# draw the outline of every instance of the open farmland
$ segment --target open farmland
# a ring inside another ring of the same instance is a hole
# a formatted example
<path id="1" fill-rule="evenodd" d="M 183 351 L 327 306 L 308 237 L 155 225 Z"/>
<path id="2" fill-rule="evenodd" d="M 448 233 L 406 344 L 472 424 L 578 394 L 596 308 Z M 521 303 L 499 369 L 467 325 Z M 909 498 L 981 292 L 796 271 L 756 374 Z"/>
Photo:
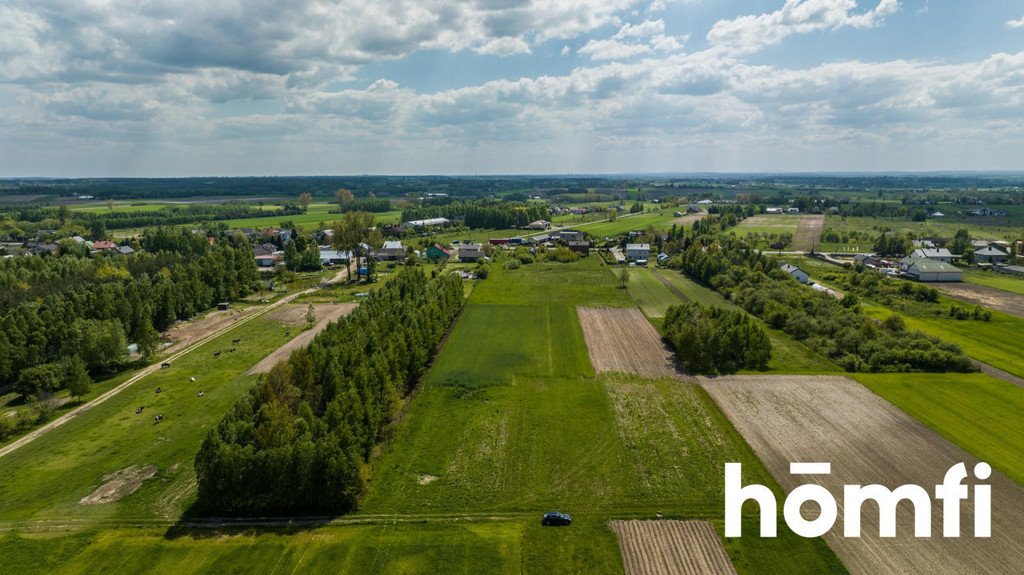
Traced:
<path id="1" fill-rule="evenodd" d="M 792 242 L 791 249 L 795 251 L 812 251 L 817 245 L 824 225 L 825 219 L 825 215 L 815 215 L 811 214 L 801 216 Z"/>
<path id="2" fill-rule="evenodd" d="M 627 575 L 732 575 L 736 572 L 712 525 L 702 521 L 657 520 L 653 521 L 613 521 L 609 524 L 618 537 Z"/>
<path id="3" fill-rule="evenodd" d="M 785 377 L 745 376 L 703 380 L 707 390 L 787 492 L 806 482 L 818 483 L 834 494 L 843 494 L 843 485 L 880 483 L 891 488 L 908 483 L 926 486 L 939 484 L 950 466 L 965 461 L 969 470 L 978 460 L 852 380 L 839 377 Z M 924 573 L 959 575 L 967 573 L 1017 573 L 1024 562 L 1024 551 L 1019 544 L 1024 523 L 1024 489 L 996 471 L 987 482 L 992 485 L 992 538 L 984 539 L 970 537 L 970 524 L 964 525 L 964 538 L 943 538 L 941 512 L 931 514 L 932 538 L 914 538 L 912 508 L 906 505 L 898 507 L 896 538 L 878 537 L 878 506 L 864 506 L 861 538 L 843 538 L 841 523 L 824 536 L 853 574 Z M 789 462 L 832 462 L 831 475 L 799 476 L 789 475 Z M 973 517 L 973 500 L 964 501 L 963 517 Z M 841 518 L 845 513 L 841 495 L 836 496 Z M 744 476 L 744 485 L 752 482 Z"/>
<path id="4" fill-rule="evenodd" d="M 934 286 L 946 295 L 956 299 L 996 310 L 1019 317 L 1024 317 L 1024 295 L 1005 291 L 996 288 L 967 283 L 939 283 Z"/>
<path id="5" fill-rule="evenodd" d="M 594 237 L 599 238 L 625 233 L 631 230 L 643 230 L 648 226 L 653 226 L 659 229 L 666 229 L 671 227 L 673 220 L 675 220 L 674 209 L 663 209 L 654 211 L 635 214 L 625 214 L 619 215 L 616 221 L 602 221 L 582 224 L 574 227 L 589 234 Z"/>
<path id="6" fill-rule="evenodd" d="M 638 309 L 592 308 L 580 306 L 577 310 L 593 366 L 597 372 L 620 372 L 640 374 L 652 377 L 671 377 L 676 375 L 672 353 L 666 347 L 657 331 Z"/>
<path id="7" fill-rule="evenodd" d="M 990 271 L 965 270 L 963 274 L 964 281 L 971 284 L 984 286 L 1017 294 L 1024 295 L 1024 279 L 1006 274 Z"/>
<path id="8" fill-rule="evenodd" d="M 773 235 L 787 234 L 791 235 L 795 234 L 799 225 L 802 216 L 786 214 L 779 214 L 777 215 L 758 215 L 744 219 L 739 225 L 732 229 L 738 237 L 743 237 L 750 233 Z"/>

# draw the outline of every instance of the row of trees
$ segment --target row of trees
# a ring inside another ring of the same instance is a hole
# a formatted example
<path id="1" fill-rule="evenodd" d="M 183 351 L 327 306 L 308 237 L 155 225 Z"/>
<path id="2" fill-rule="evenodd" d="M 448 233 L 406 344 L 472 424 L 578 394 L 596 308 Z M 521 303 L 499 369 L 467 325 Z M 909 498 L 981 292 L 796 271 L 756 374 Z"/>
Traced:
<path id="1" fill-rule="evenodd" d="M 166 330 L 175 321 L 189 318 L 221 301 L 229 301 L 250 294 L 259 284 L 252 249 L 242 235 L 232 239 L 222 237 L 212 246 L 203 235 L 197 241 L 190 232 L 162 230 L 143 242 L 151 246 L 163 245 L 164 250 L 100 258 L 83 258 L 72 256 L 56 258 L 25 257 L 0 259 L 0 387 L 15 383 L 25 368 L 56 362 L 78 355 L 92 373 L 113 370 L 126 359 L 127 341 L 135 342 L 144 354 L 152 352 L 159 343 L 158 331 Z M 179 241 L 172 241 L 173 234 L 181 236 Z M 184 249 L 185 253 L 174 251 L 175 246 Z"/>
<path id="2" fill-rule="evenodd" d="M 742 311 L 705 306 L 695 303 L 686 303 L 668 308 L 663 325 L 664 337 L 672 344 L 681 365 L 692 373 L 730 373 L 742 368 L 757 369 L 766 369 L 772 353 L 772 346 L 765 328 Z"/>
<path id="3" fill-rule="evenodd" d="M 430 280 L 417 268 L 407 268 L 368 298 L 354 313 L 323 330 L 306 349 L 296 350 L 288 360 L 279 363 L 209 432 L 195 459 L 200 504 L 217 513 L 238 514 L 291 513 L 336 513 L 353 509 L 364 486 L 360 471 L 403 400 L 424 372 L 434 352 L 461 307 L 464 298 L 461 280 L 449 273 Z"/>
<path id="4" fill-rule="evenodd" d="M 471 228 L 481 228 L 500 229 L 527 226 L 530 222 L 548 218 L 546 203 L 527 203 L 480 200 L 478 201 L 452 201 L 443 205 L 428 205 L 402 210 L 402 222 L 440 217 L 463 221 L 464 225 Z"/>
<path id="5" fill-rule="evenodd" d="M 764 320 L 770 327 L 781 330 L 835 361 L 849 371 L 889 371 L 968 372 L 974 370 L 970 360 L 958 345 L 941 341 L 917 331 L 908 330 L 897 319 L 880 325 L 872 319 L 861 314 L 855 298 L 838 299 L 800 285 L 779 269 L 776 260 L 751 249 L 740 241 L 729 245 L 714 244 L 704 249 L 694 245 L 677 260 L 682 270 L 695 279 L 715 289 L 752 314 Z"/>

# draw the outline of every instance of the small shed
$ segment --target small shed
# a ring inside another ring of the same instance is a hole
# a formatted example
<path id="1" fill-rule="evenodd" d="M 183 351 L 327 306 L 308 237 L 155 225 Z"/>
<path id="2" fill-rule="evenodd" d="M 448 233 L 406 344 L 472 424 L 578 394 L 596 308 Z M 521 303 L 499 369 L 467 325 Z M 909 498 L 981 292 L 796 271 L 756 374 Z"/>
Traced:
<path id="1" fill-rule="evenodd" d="M 230 303 L 228 302 L 221 302 L 217 304 L 217 309 L 220 311 L 225 311 L 230 309 Z"/>

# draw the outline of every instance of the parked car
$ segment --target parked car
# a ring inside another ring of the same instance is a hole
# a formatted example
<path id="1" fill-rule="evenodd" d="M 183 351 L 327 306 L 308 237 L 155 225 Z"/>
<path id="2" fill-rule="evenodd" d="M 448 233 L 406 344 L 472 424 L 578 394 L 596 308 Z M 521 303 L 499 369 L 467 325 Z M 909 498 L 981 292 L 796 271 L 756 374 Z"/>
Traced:
<path id="1" fill-rule="evenodd" d="M 571 524 L 571 516 L 568 514 L 560 512 L 549 512 L 544 514 L 542 521 L 542 526 L 567 526 Z"/>

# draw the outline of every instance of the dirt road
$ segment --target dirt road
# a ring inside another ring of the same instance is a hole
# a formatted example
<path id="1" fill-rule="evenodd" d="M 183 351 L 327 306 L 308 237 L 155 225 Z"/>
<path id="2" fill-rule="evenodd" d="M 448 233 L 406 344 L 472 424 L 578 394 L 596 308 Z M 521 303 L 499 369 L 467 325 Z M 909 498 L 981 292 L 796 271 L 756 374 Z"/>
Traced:
<path id="1" fill-rule="evenodd" d="M 319 319 L 314 327 L 303 332 L 277 349 L 250 369 L 247 374 L 267 373 L 278 362 L 288 358 L 294 350 L 307 346 L 315 336 L 325 329 L 331 321 L 335 321 L 339 318 L 352 312 L 359 305 L 354 303 L 347 304 L 315 304 L 315 314 Z M 297 310 L 300 314 L 305 315 L 306 306 L 298 305 L 292 307 L 302 308 Z M 286 310 L 282 309 L 271 315 L 276 315 Z"/>
<path id="2" fill-rule="evenodd" d="M 1009 292 L 986 286 L 969 283 L 935 283 L 934 287 L 949 296 L 971 304 L 979 305 L 990 308 L 1019 317 L 1024 317 L 1024 295 Z"/>
<path id="3" fill-rule="evenodd" d="M 245 324 L 283 305 L 287 304 L 304 295 L 315 292 L 322 287 L 344 280 L 347 276 L 347 270 L 342 269 L 330 280 L 312 288 L 286 296 L 271 304 L 196 340 L 185 348 L 142 369 L 135 375 L 83 405 L 30 432 L 0 449 L 0 458 L 33 441 L 37 438 L 110 399 L 140 380 L 158 370 L 162 362 L 172 362 L 232 329 Z"/>
<path id="4" fill-rule="evenodd" d="M 800 219 L 790 249 L 796 251 L 810 252 L 816 248 L 825 222 L 825 215 L 803 215 Z"/>

